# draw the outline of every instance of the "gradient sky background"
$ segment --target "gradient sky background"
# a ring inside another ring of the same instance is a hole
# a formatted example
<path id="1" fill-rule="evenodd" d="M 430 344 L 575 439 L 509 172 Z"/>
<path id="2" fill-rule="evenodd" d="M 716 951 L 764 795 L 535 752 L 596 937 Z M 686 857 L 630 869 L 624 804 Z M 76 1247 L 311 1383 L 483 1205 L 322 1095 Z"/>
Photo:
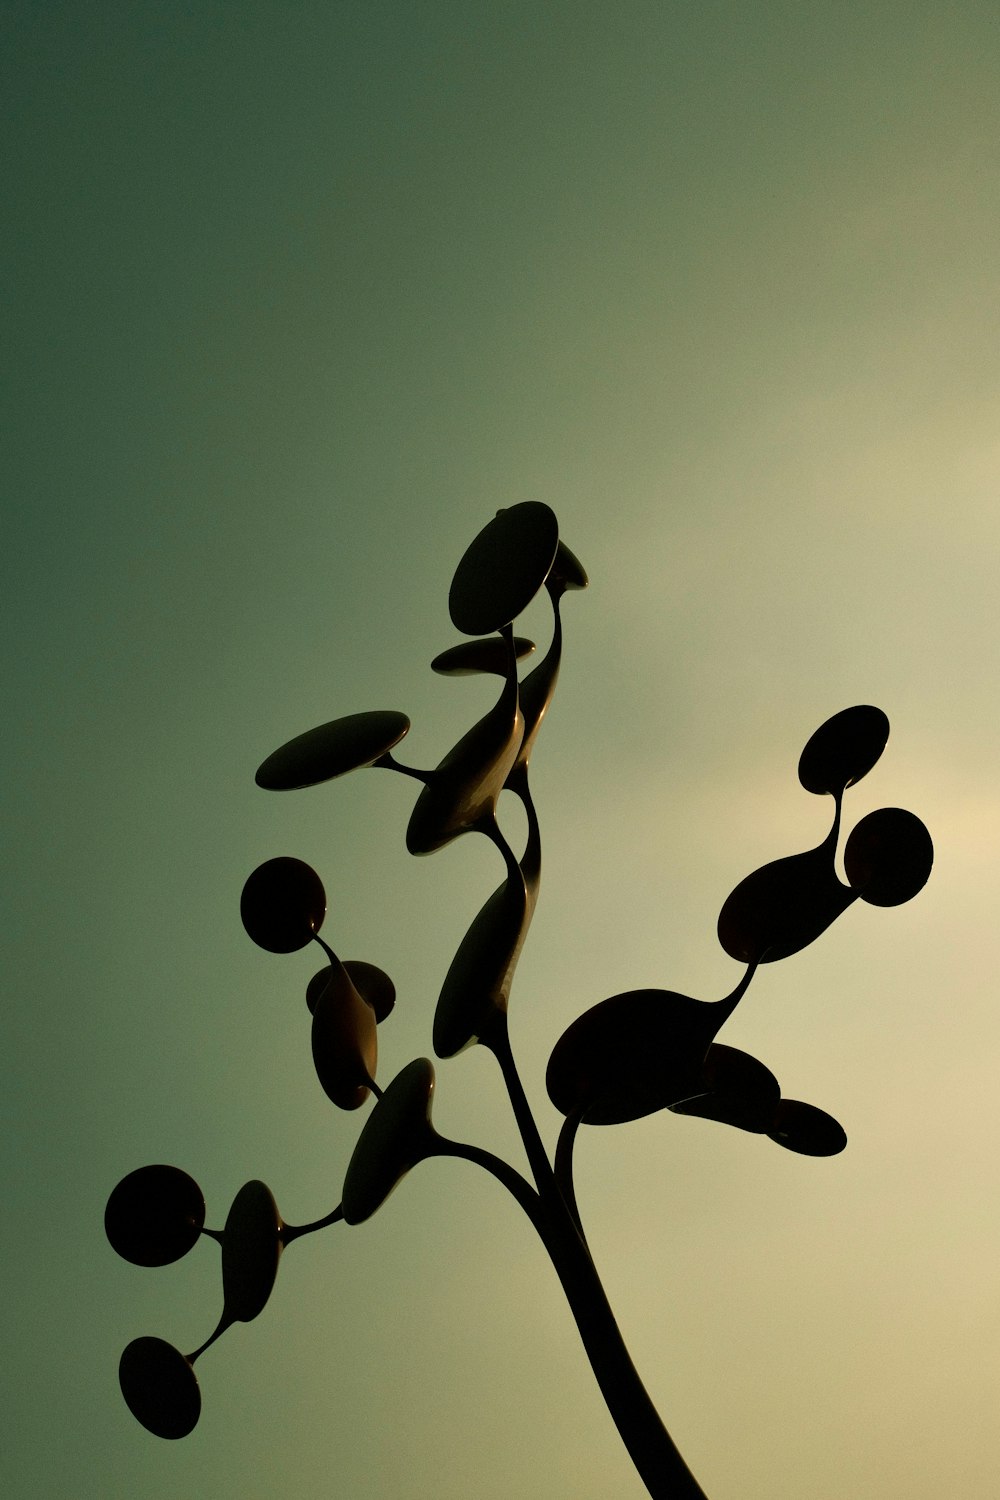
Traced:
<path id="1" fill-rule="evenodd" d="M 429 1049 L 434 998 L 460 935 L 498 878 L 496 853 L 475 839 L 417 861 L 402 846 L 413 784 L 374 772 L 286 798 L 255 789 L 255 765 L 289 736 L 345 712 L 400 707 L 414 719 L 405 759 L 429 766 L 494 698 L 492 682 L 434 678 L 428 661 L 456 639 L 445 601 L 457 559 L 499 505 L 546 500 L 593 584 L 567 600 L 564 677 L 532 763 L 546 856 L 542 897 L 511 1004 L 514 1047 L 548 1141 L 557 1133 L 542 1081 L 550 1047 L 581 1010 L 616 991 L 652 984 L 716 999 L 739 973 L 714 936 L 721 901 L 757 865 L 820 841 L 829 808 L 797 787 L 796 758 L 816 725 L 856 701 L 884 706 L 894 727 L 883 761 L 847 799 L 847 826 L 880 804 L 909 806 L 931 827 L 938 861 L 926 891 L 895 911 L 855 907 L 808 951 L 762 972 L 722 1038 L 764 1059 L 790 1093 L 833 1112 L 851 1137 L 842 1157 L 816 1162 L 712 1123 L 661 1115 L 580 1139 L 578 1189 L 597 1262 L 640 1373 L 711 1500 L 993 1500 L 1000 1351 L 996 992 L 998 415 L 1000 28 L 995 3 L 466 3 L 45 4 L 0 7 L 7 289 L 4 566 L 7 833 L 4 1136 L 6 1334 L 0 1486 L 7 1495 L 234 1500 L 283 1493 L 405 1500 L 603 1500 L 644 1494 L 602 1403 L 544 1252 L 496 1183 L 463 1162 L 424 1163 L 368 1225 L 313 1236 L 288 1250 L 270 1306 L 198 1363 L 205 1411 L 187 1442 L 162 1443 L 132 1421 L 116 1386 L 120 1348 L 145 1332 L 192 1350 L 215 1325 L 222 1291 L 214 1245 L 158 1272 L 128 1266 L 105 1243 L 102 1208 L 117 1179 L 144 1162 L 175 1162 L 199 1179 L 218 1227 L 243 1180 L 263 1177 L 292 1223 L 332 1208 L 361 1122 L 330 1107 L 312 1073 L 303 987 L 317 960 L 261 954 L 241 930 L 237 897 L 250 869 L 277 853 L 308 859 L 328 886 L 330 942 L 391 972 L 400 1000 L 381 1034 L 381 1080 Z M 442 1130 L 520 1157 L 494 1067 L 476 1050 L 439 1066 L 435 1116 Z M 544 610 L 522 627 L 547 641 Z"/>

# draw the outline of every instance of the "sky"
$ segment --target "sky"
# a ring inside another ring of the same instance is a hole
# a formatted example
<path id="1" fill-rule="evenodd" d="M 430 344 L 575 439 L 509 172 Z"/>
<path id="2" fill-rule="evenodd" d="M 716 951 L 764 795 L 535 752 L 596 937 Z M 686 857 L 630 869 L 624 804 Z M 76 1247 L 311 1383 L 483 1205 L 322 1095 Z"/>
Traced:
<path id="1" fill-rule="evenodd" d="M 4 271 L 5 945 L 4 1061 L 5 1495 L 109 1500 L 341 1495 L 393 1500 L 603 1500 L 645 1493 L 603 1405 L 549 1262 L 511 1199 L 467 1161 L 422 1162 L 367 1224 L 335 1227 L 288 1247 L 269 1306 L 198 1361 L 204 1412 L 191 1437 L 168 1444 L 137 1426 L 117 1389 L 119 1351 L 145 1333 L 194 1350 L 222 1307 L 217 1248 L 209 1241 L 159 1271 L 130 1266 L 104 1240 L 103 1205 L 120 1176 L 150 1161 L 177 1164 L 198 1179 L 218 1228 L 242 1182 L 263 1178 L 291 1223 L 334 1208 L 362 1119 L 328 1103 L 312 1070 L 303 992 L 317 960 L 255 949 L 238 920 L 242 882 L 263 859 L 294 854 L 323 876 L 332 946 L 390 972 L 399 1001 L 380 1031 L 380 1080 L 430 1051 L 434 998 L 466 924 L 498 880 L 496 850 L 473 838 L 417 860 L 403 846 L 415 784 L 374 770 L 298 794 L 259 791 L 255 766 L 290 736 L 345 713 L 398 708 L 413 720 L 404 760 L 431 767 L 494 699 L 495 681 L 434 676 L 429 661 L 455 641 L 447 590 L 463 551 L 500 506 L 544 500 L 592 583 L 566 599 L 563 676 L 531 762 L 545 855 L 542 894 L 511 998 L 512 1045 L 547 1145 L 558 1133 L 543 1081 L 549 1051 L 572 1020 L 607 995 L 650 985 L 714 1000 L 740 977 L 715 937 L 718 908 L 744 874 L 822 839 L 830 810 L 797 785 L 797 755 L 820 722 L 855 702 L 880 705 L 893 726 L 883 759 L 847 797 L 846 828 L 876 806 L 909 807 L 931 828 L 937 861 L 925 891 L 901 908 L 853 907 L 807 951 L 763 970 L 723 1034 L 847 1129 L 845 1153 L 816 1161 L 718 1124 L 666 1114 L 581 1133 L 576 1185 L 594 1257 L 640 1375 L 710 1500 L 931 1500 L 995 1495 L 1000 1333 L 997 1275 L 996 775 L 1000 33 L 994 4 L 553 1 L 12 4 L 0 6 Z M 524 1165 L 492 1058 L 476 1048 L 437 1066 L 436 1124 Z M 517 626 L 545 648 L 549 620 L 536 603 Z"/>

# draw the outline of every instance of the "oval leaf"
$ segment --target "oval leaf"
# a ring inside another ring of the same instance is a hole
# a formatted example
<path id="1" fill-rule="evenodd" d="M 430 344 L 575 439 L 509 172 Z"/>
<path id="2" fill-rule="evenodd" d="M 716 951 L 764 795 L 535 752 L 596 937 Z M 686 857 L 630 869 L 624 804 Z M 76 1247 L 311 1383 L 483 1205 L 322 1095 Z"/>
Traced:
<path id="1" fill-rule="evenodd" d="M 505 640 L 497 635 L 464 642 L 441 653 L 431 661 L 432 670 L 440 674 L 453 676 L 479 674 L 506 675 L 508 667 L 508 648 Z M 519 660 L 531 654 L 535 649 L 535 644 L 526 638 L 514 636 L 515 657 Z"/>
<path id="2" fill-rule="evenodd" d="M 812 1105 L 792 1099 L 781 1099 L 767 1134 L 771 1140 L 791 1151 L 811 1156 L 824 1157 L 838 1154 L 846 1147 L 847 1137 L 841 1125 L 832 1116 Z"/>
<path id="3" fill-rule="evenodd" d="M 870 705 L 860 705 L 843 710 L 826 721 L 810 738 L 803 750 L 799 761 L 798 772 L 800 782 L 807 791 L 817 794 L 827 793 L 838 795 L 861 779 L 878 761 L 886 744 L 889 732 L 889 721 L 883 711 Z"/>
<path id="4" fill-rule="evenodd" d="M 406 847 L 412 855 L 435 852 L 461 834 L 494 819 L 497 800 L 517 756 L 525 725 L 518 704 L 518 680 L 512 670 L 493 708 L 477 722 L 445 756 L 434 771 L 429 774 L 411 814 L 406 833 Z"/>
<path id="5" fill-rule="evenodd" d="M 326 971 L 328 978 L 315 1003 L 311 1037 L 313 1060 L 319 1080 L 328 1097 L 340 1108 L 347 1110 L 358 1108 L 367 1099 L 377 1065 L 377 1024 L 374 1009 L 358 992 L 345 968 L 339 965 Z"/>
<path id="6" fill-rule="evenodd" d="M 475 636 L 490 634 L 511 623 L 531 601 L 544 583 L 553 563 L 558 545 L 558 523 L 550 507 L 538 502 L 526 502 L 501 511 L 475 538 L 459 563 L 449 593 L 449 610 L 453 624 L 464 634 Z"/>
<path id="7" fill-rule="evenodd" d="M 509 879 L 493 893 L 474 918 L 453 959 L 440 992 L 434 1016 L 433 1033 L 434 1052 L 441 1058 L 450 1058 L 478 1039 L 498 1012 L 505 1012 L 513 976 L 533 910 L 522 878 Z"/>
<path id="8" fill-rule="evenodd" d="M 713 1120 L 755 1133 L 764 1133 L 771 1128 L 780 1098 L 780 1087 L 776 1078 L 763 1064 L 749 1054 L 723 1044 L 713 1043 L 709 1048 L 702 1070 L 700 1085 L 703 1092 L 670 1106 L 673 1112 Z"/>
<path id="9" fill-rule="evenodd" d="M 301 734 L 272 753 L 258 768 L 255 778 L 257 785 L 267 790 L 291 790 L 316 785 L 362 767 L 370 766 L 402 739 L 411 727 L 407 715 L 397 711 L 370 711 L 342 717 Z"/>
<path id="10" fill-rule="evenodd" d="M 275 1281 L 282 1247 L 280 1216 L 273 1196 L 263 1181 L 253 1180 L 244 1185 L 236 1195 L 225 1224 L 222 1242 L 222 1269 L 225 1321 L 248 1321 L 255 1318 L 266 1305 Z"/>
<path id="11" fill-rule="evenodd" d="M 119 1382 L 126 1403 L 135 1418 L 151 1433 L 166 1439 L 179 1439 L 189 1434 L 197 1424 L 201 1408 L 200 1389 L 192 1364 L 172 1345 L 156 1337 L 141 1337 L 129 1344 L 122 1353 L 119 1366 Z"/>
<path id="12" fill-rule="evenodd" d="M 585 1124 L 604 1125 L 637 1119 L 690 1097 L 700 1091 L 703 1064 L 710 1044 L 729 1012 L 724 1007 L 667 991 L 653 989 L 626 992 L 606 999 L 586 1012 L 566 1030 L 553 1049 L 546 1072 L 546 1086 L 552 1103 L 566 1116 L 580 1112 Z"/>
<path id="13" fill-rule="evenodd" d="M 732 891 L 723 906 L 718 921 L 718 938 L 726 953 L 743 963 L 773 962 L 797 952 L 813 941 L 856 899 L 857 892 L 839 881 L 834 870 L 832 845 L 827 841 L 816 849 L 775 861 L 750 874 Z"/>
<path id="14" fill-rule="evenodd" d="M 430 1117 L 435 1077 L 432 1063 L 427 1058 L 416 1058 L 397 1075 L 373 1109 L 357 1142 L 348 1167 L 342 1194 L 343 1217 L 348 1224 L 358 1224 L 370 1217 L 382 1204 L 409 1169 L 425 1156 L 433 1153 L 435 1136 Z"/>

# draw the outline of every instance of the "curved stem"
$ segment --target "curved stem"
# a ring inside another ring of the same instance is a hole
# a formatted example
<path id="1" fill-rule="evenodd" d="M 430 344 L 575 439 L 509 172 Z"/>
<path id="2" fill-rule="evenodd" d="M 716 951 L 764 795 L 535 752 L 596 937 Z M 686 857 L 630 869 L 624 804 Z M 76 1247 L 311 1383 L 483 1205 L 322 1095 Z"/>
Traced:
<path id="1" fill-rule="evenodd" d="M 437 1136 L 434 1154 L 454 1157 L 471 1161 L 491 1174 L 506 1188 L 521 1206 L 540 1235 L 544 1237 L 541 1225 L 541 1199 L 524 1177 L 506 1162 L 492 1153 L 472 1145 Z"/>
<path id="2" fill-rule="evenodd" d="M 555 1176 L 557 1185 L 564 1201 L 572 1216 L 579 1233 L 585 1239 L 583 1228 L 575 1196 L 575 1189 L 573 1179 L 573 1150 L 578 1129 L 582 1119 L 582 1112 L 575 1112 L 566 1117 L 560 1131 L 555 1154 Z"/>
<path id="3" fill-rule="evenodd" d="M 378 767 L 390 769 L 418 780 L 426 784 L 432 776 L 432 772 L 410 767 L 396 760 L 388 750 L 386 752 L 370 764 L 373 768 Z"/>
<path id="4" fill-rule="evenodd" d="M 231 1315 L 224 1310 L 215 1329 L 206 1341 L 192 1353 L 185 1356 L 189 1364 L 193 1364 L 232 1324 L 234 1320 Z"/>
<path id="5" fill-rule="evenodd" d="M 661 1420 L 634 1367 L 592 1261 L 565 1204 L 550 1199 L 544 1206 L 540 1232 L 568 1301 L 601 1392 L 631 1458 L 653 1500 L 707 1500 Z"/>
<path id="6" fill-rule="evenodd" d="M 304 1225 L 297 1226 L 283 1223 L 281 1230 L 281 1243 L 286 1246 L 294 1240 L 302 1236 L 319 1230 L 343 1219 L 342 1206 L 338 1204 L 328 1215 Z"/>
<path id="7" fill-rule="evenodd" d="M 540 1194 L 544 1197 L 550 1195 L 555 1187 L 552 1168 L 520 1079 L 510 1045 L 507 1012 L 496 1012 L 488 1028 L 480 1037 L 480 1044 L 486 1046 L 498 1061 L 531 1170 Z"/>
<path id="8" fill-rule="evenodd" d="M 496 1056 L 506 1084 L 516 1120 L 539 1193 L 537 1211 L 526 1208 L 546 1248 L 564 1290 L 594 1374 L 618 1431 L 653 1500 L 707 1500 L 662 1422 L 633 1365 L 580 1229 L 572 1184 L 571 1155 L 577 1121 L 564 1124 L 557 1153 L 558 1176 L 553 1172 L 520 1080 L 510 1045 L 506 1013 L 498 1013 L 487 1034 L 479 1038 Z M 741 995 L 749 980 L 749 973 L 737 988 Z"/>
<path id="9" fill-rule="evenodd" d="M 717 1002 L 712 1002 L 716 1008 L 722 1015 L 722 1019 L 719 1023 L 716 1033 L 733 1012 L 747 990 L 752 980 L 761 960 L 756 958 L 749 962 L 745 973 L 741 979 L 730 994 Z"/>

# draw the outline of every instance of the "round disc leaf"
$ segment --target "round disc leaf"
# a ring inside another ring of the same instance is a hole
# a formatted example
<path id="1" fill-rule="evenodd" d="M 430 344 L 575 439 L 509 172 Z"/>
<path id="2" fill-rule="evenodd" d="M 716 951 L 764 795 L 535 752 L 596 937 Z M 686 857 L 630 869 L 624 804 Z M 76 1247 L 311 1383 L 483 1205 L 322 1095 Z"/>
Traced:
<path id="1" fill-rule="evenodd" d="M 119 1380 L 123 1396 L 134 1417 L 151 1433 L 166 1439 L 179 1439 L 189 1434 L 197 1423 L 201 1408 L 200 1389 L 192 1364 L 172 1345 L 156 1337 L 141 1337 L 129 1344 L 122 1353 L 119 1366 Z"/>
<path id="2" fill-rule="evenodd" d="M 241 898 L 241 917 L 246 931 L 255 943 L 269 952 L 286 953 L 303 948 L 320 928 L 326 911 L 326 895 L 320 878 L 309 865 L 293 857 L 276 857 L 259 866 L 246 881 Z"/>
<path id="3" fill-rule="evenodd" d="M 847 787 L 859 781 L 877 762 L 886 744 L 889 732 L 889 721 L 883 711 L 870 705 L 859 705 L 844 710 L 833 716 L 817 729 L 807 742 L 800 757 L 798 769 L 799 780 L 807 791 L 817 794 L 830 793 L 838 796 Z"/>
<path id="4" fill-rule="evenodd" d="M 183 1257 L 199 1238 L 205 1217 L 205 1202 L 198 1184 L 178 1167 L 157 1164 L 137 1169 L 121 1180 L 110 1195 L 105 1212 L 105 1230 L 110 1243 L 118 1254 L 134 1264 L 151 1267 L 169 1264 Z"/>
<path id="5" fill-rule="evenodd" d="M 933 863 L 933 845 L 928 831 L 920 819 L 904 809 L 886 808 L 872 812 L 859 821 L 846 842 L 844 853 L 845 872 L 850 883 L 866 902 L 878 906 L 894 906 L 906 902 L 919 892 L 928 879 Z"/>
<path id="6" fill-rule="evenodd" d="M 477 636 L 489 634 L 512 622 L 542 587 L 555 558 L 558 544 L 558 522 L 551 508 L 539 502 L 526 502 L 499 512 L 470 545 L 456 569 L 449 595 L 449 609 L 452 622 L 463 634 Z"/>
<path id="7" fill-rule="evenodd" d="M 258 768 L 255 779 L 258 786 L 270 790 L 298 789 L 318 784 L 359 768 L 371 765 L 403 738 L 410 728 L 410 721 L 405 714 L 395 711 L 370 711 L 340 718 L 303 733 L 274 751 Z"/>

